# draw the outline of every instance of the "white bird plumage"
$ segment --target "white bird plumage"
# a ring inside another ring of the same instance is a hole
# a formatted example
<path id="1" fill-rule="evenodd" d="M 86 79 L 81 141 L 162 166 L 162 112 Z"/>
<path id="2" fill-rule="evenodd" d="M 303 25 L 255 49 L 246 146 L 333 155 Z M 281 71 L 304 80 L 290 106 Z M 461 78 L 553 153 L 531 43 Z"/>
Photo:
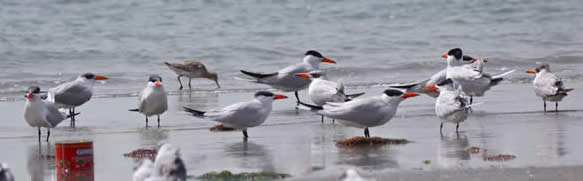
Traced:
<path id="1" fill-rule="evenodd" d="M 149 77 L 148 82 L 146 86 L 140 93 L 138 97 L 139 100 L 138 109 L 133 109 L 129 111 L 136 111 L 141 113 L 145 115 L 146 123 L 146 127 L 148 127 L 148 117 L 155 115 L 157 115 L 158 127 L 160 127 L 160 115 L 167 111 L 168 107 L 167 98 L 167 94 L 162 83 L 162 77 L 155 75 Z"/>
<path id="2" fill-rule="evenodd" d="M 183 161 L 180 157 L 179 149 L 170 144 L 163 144 L 159 149 L 156 157 L 154 163 L 148 159 L 143 160 L 140 166 L 134 171 L 133 178 L 134 181 L 186 181 L 187 172 Z"/>
<path id="3" fill-rule="evenodd" d="M 38 138 L 40 142 L 41 136 L 41 132 L 40 128 L 43 127 L 47 128 L 47 137 L 46 141 L 48 141 L 50 136 L 50 128 L 53 128 L 68 117 L 65 113 L 59 111 L 57 107 L 51 102 L 41 99 L 41 92 L 39 87 L 33 86 L 29 88 L 27 95 L 25 95 L 26 98 L 24 114 L 25 121 L 29 124 L 29 126 L 38 128 Z"/>
<path id="4" fill-rule="evenodd" d="M 542 98 L 544 103 L 544 111 L 546 111 L 546 101 L 555 102 L 556 106 L 554 111 L 558 111 L 558 102 L 563 101 L 561 100 L 569 94 L 566 93 L 575 89 L 569 88 L 565 88 L 563 82 L 560 77 L 555 74 L 551 72 L 549 64 L 545 64 L 543 63 L 537 62 L 537 67 L 526 72 L 529 73 L 535 74 L 533 84 L 536 95 Z"/>

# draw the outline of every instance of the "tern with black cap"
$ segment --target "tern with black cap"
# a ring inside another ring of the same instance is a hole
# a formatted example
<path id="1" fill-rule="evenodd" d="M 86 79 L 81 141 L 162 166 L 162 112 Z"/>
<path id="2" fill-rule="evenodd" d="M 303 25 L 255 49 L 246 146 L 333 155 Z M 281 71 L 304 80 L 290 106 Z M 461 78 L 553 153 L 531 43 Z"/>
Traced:
<path id="1" fill-rule="evenodd" d="M 146 86 L 140 93 L 138 97 L 139 99 L 138 108 L 129 110 L 132 111 L 139 112 L 145 115 L 146 127 L 148 127 L 148 117 L 155 115 L 157 116 L 157 121 L 158 125 L 156 126 L 160 127 L 160 115 L 167 111 L 168 107 L 167 98 L 167 94 L 162 83 L 162 78 L 157 75 L 153 75 L 149 77 L 148 82 Z"/>
<path id="2" fill-rule="evenodd" d="M 527 73 L 535 74 L 535 77 L 533 81 L 533 85 L 535 90 L 536 95 L 542 98 L 544 105 L 544 110 L 546 113 L 546 101 L 555 102 L 555 111 L 558 111 L 558 102 L 562 101 L 562 99 L 568 95 L 567 93 L 575 89 L 570 88 L 565 88 L 562 79 L 555 74 L 550 71 L 550 65 L 545 63 L 537 62 L 537 68 L 528 70 Z"/>

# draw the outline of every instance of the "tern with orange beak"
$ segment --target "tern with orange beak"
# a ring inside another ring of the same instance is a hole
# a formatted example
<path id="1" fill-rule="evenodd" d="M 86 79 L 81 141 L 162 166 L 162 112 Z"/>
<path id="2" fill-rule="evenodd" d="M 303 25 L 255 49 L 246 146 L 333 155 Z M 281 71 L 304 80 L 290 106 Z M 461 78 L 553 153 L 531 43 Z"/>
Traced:
<path id="1" fill-rule="evenodd" d="M 497 75 L 490 75 L 481 71 L 482 67 L 470 68 L 463 66 L 462 60 L 463 54 L 461 48 L 455 48 L 448 51 L 449 52 L 441 57 L 446 58 L 447 62 L 447 69 L 446 78 L 450 78 L 461 86 L 463 92 L 468 96 L 470 96 L 470 105 L 473 101 L 473 96 L 483 96 L 487 90 L 496 85 L 503 80 L 503 77 L 515 71 L 514 69 Z"/>
<path id="2" fill-rule="evenodd" d="M 466 97 L 459 85 L 450 79 L 446 79 L 436 84 L 430 85 L 426 87 L 426 91 L 434 92 L 439 90 L 439 95 L 436 101 L 435 106 L 435 112 L 437 116 L 441 119 L 440 130 L 440 134 L 443 127 L 443 122 L 448 122 L 456 124 L 456 134 L 459 130 L 459 124 L 467 119 L 469 110 L 473 105 L 469 105 Z"/>
<path id="3" fill-rule="evenodd" d="M 28 88 L 28 92 L 25 96 L 26 99 L 24 115 L 25 121 L 32 127 L 38 127 L 38 137 L 39 143 L 41 140 L 41 127 L 47 128 L 47 136 L 46 141 L 48 142 L 50 135 L 50 128 L 54 128 L 56 126 L 61 122 L 67 118 L 66 114 L 59 111 L 57 107 L 51 102 L 46 101 L 41 99 L 41 91 L 39 87 L 33 86 Z"/>
<path id="4" fill-rule="evenodd" d="M 298 91 L 306 88 L 310 85 L 310 80 L 305 78 L 297 77 L 296 74 L 310 72 L 315 70 L 319 70 L 319 66 L 321 62 L 332 63 L 336 63 L 336 62 L 324 56 L 320 53 L 314 50 L 310 50 L 306 52 L 302 63 L 291 65 L 282 69 L 277 72 L 269 73 L 257 73 L 241 70 L 242 73 L 252 78 L 248 79 L 242 79 L 248 81 L 268 85 L 276 89 L 281 90 L 285 92 L 295 92 L 295 95 L 298 102 L 300 101 L 298 94 Z"/>
<path id="5" fill-rule="evenodd" d="M 60 108 L 65 108 L 69 109 L 69 115 L 71 115 L 71 122 L 70 126 L 75 128 L 75 108 L 82 105 L 90 100 L 93 94 L 93 87 L 97 79 L 98 80 L 107 80 L 108 78 L 102 75 L 96 75 L 92 73 L 86 73 L 79 76 L 73 81 L 64 83 L 56 87 L 49 89 L 48 94 L 47 100 L 54 103 Z"/>
<path id="6" fill-rule="evenodd" d="M 272 104 L 274 100 L 287 98 L 286 96 L 266 91 L 258 91 L 255 95 L 253 100 L 245 102 L 236 103 L 221 109 L 206 111 L 201 111 L 186 107 L 183 107 L 185 111 L 192 114 L 195 117 L 213 120 L 219 122 L 228 127 L 236 128 L 242 130 L 245 139 L 248 139 L 247 128 L 258 126 L 264 122 L 272 111 Z"/>
<path id="7" fill-rule="evenodd" d="M 305 78 L 313 80 L 309 85 L 308 92 L 313 103 L 318 106 L 322 106 L 328 102 L 344 102 L 349 101 L 353 98 L 363 95 L 365 93 L 360 93 L 348 95 L 345 94 L 344 89 L 344 85 L 341 83 L 328 80 L 327 79 L 325 72 L 318 70 L 307 73 L 302 73 L 296 74 L 296 76 Z M 324 116 L 322 114 L 322 124 L 324 120 Z"/>
<path id="8" fill-rule="evenodd" d="M 162 84 L 162 78 L 157 75 L 150 76 L 146 87 L 140 92 L 139 96 L 139 100 L 138 109 L 132 109 L 129 111 L 139 112 L 145 115 L 146 125 L 146 129 L 148 126 L 148 117 L 155 115 L 157 115 L 158 128 L 160 125 L 160 115 L 167 111 L 168 107 L 167 98 L 167 94 Z"/>
<path id="9" fill-rule="evenodd" d="M 370 137 L 369 128 L 383 125 L 390 121 L 395 114 L 400 103 L 407 98 L 418 96 L 419 94 L 415 93 L 405 92 L 399 89 L 386 89 L 382 95 L 373 97 L 356 99 L 348 102 L 328 102 L 321 107 L 302 103 L 301 102 L 302 108 L 312 111 L 322 115 L 336 119 L 342 124 L 347 126 L 359 128 L 364 128 L 364 133 L 365 137 Z"/>
<path id="10" fill-rule="evenodd" d="M 555 111 L 558 111 L 558 102 L 562 101 L 563 98 L 567 96 L 567 92 L 575 90 L 571 88 L 565 88 L 563 82 L 560 77 L 551 72 L 549 64 L 537 62 L 537 68 L 528 70 L 527 73 L 535 74 L 535 77 L 533 81 L 533 85 L 535 90 L 536 95 L 543 99 L 544 106 L 544 110 L 546 113 L 546 101 L 555 102 L 556 108 L 555 106 Z"/>

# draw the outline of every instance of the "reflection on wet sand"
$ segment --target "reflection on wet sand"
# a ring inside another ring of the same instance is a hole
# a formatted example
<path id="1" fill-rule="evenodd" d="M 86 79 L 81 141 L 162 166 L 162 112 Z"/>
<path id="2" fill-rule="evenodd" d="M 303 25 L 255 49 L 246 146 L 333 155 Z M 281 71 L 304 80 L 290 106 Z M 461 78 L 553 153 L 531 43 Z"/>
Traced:
<path id="1" fill-rule="evenodd" d="M 54 149 L 51 149 L 51 143 L 48 143 L 45 148 L 40 144 L 30 145 L 27 150 L 28 154 L 27 155 L 27 171 L 32 181 L 52 180 L 55 176 L 55 168 Z M 43 149 L 47 149 L 44 152 Z"/>
<path id="2" fill-rule="evenodd" d="M 457 134 L 454 136 L 446 136 L 442 135 L 440 145 L 438 151 L 438 156 L 437 163 L 440 167 L 445 168 L 453 168 L 463 166 L 464 161 L 470 160 L 471 156 L 469 152 L 466 150 L 469 146 L 469 141 L 466 135 L 461 134 Z"/>
<path id="3" fill-rule="evenodd" d="M 145 147 L 154 147 L 158 146 L 161 142 L 167 140 L 168 138 L 168 131 L 163 129 L 155 129 L 157 128 L 145 129 L 145 128 L 139 130 L 140 145 L 144 146 Z"/>
<path id="4" fill-rule="evenodd" d="M 394 154 L 390 150 L 391 145 L 368 145 L 364 146 L 359 146 L 338 148 L 339 150 L 338 155 L 338 159 L 336 164 L 353 166 L 360 167 L 364 169 L 368 169 L 379 170 L 389 168 L 398 168 L 399 166 L 398 162 L 393 158 Z"/>
<path id="5" fill-rule="evenodd" d="M 182 110 L 182 107 L 189 104 L 196 103 L 197 106 L 202 106 L 199 108 L 211 108 L 215 107 L 219 100 L 219 94 L 217 93 L 207 93 L 203 94 L 197 93 L 193 93 L 193 91 L 179 91 L 178 94 L 178 99 L 177 110 Z"/>
<path id="6" fill-rule="evenodd" d="M 274 167 L 273 157 L 269 150 L 264 147 L 264 146 L 247 141 L 243 142 L 239 142 L 225 146 L 225 151 L 229 157 L 233 157 L 238 163 L 233 163 L 243 168 L 259 169 L 261 171 L 275 171 L 275 165 Z"/>

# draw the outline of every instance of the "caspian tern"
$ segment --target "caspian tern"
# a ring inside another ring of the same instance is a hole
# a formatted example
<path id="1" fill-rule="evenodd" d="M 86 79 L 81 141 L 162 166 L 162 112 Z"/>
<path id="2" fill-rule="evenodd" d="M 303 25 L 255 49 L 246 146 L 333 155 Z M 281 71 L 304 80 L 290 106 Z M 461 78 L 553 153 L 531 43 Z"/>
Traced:
<path id="1" fill-rule="evenodd" d="M 6 163 L 0 163 L 0 181 L 13 181 L 15 180 L 13 175 L 10 169 Z"/>
<path id="2" fill-rule="evenodd" d="M 533 85 L 535 89 L 536 96 L 542 97 L 544 104 L 544 110 L 546 113 L 546 101 L 556 102 L 556 107 L 555 111 L 558 111 L 558 102 L 562 101 L 563 98 L 567 96 L 567 92 L 575 90 L 571 88 L 564 88 L 563 82 L 561 78 L 551 72 L 549 64 L 542 63 L 538 62 L 537 64 L 537 68 L 528 70 L 527 73 L 536 74 L 533 81 Z"/>
<path id="3" fill-rule="evenodd" d="M 139 96 L 139 100 L 138 109 L 131 109 L 130 111 L 140 112 L 145 115 L 146 123 L 146 127 L 148 127 L 148 117 L 150 116 L 157 115 L 158 127 L 160 127 L 160 114 L 166 112 L 168 108 L 167 98 L 167 94 L 162 84 L 162 78 L 157 75 L 153 75 L 149 77 L 149 79 L 146 88 L 142 90 Z"/>
<path id="4" fill-rule="evenodd" d="M 288 98 L 285 96 L 280 94 L 276 94 L 266 91 L 258 91 L 255 95 L 253 100 L 234 104 L 221 109 L 211 110 L 206 112 L 184 107 L 184 111 L 191 113 L 194 117 L 209 119 L 219 122 L 229 127 L 241 129 L 245 138 L 247 138 L 247 128 L 257 126 L 263 123 L 272 111 L 272 102 L 275 100 Z"/>
<path id="5" fill-rule="evenodd" d="M 299 103 L 305 106 L 306 109 L 313 111 L 319 114 L 339 120 L 339 122 L 347 126 L 361 128 L 365 128 L 364 133 L 365 137 L 370 137 L 368 128 L 383 125 L 391 120 L 395 114 L 400 103 L 402 101 L 408 98 L 420 95 L 416 93 L 405 92 L 399 89 L 386 89 L 382 95 L 373 97 L 357 99 L 347 102 L 327 102 L 323 107 L 303 103 Z"/>
<path id="6" fill-rule="evenodd" d="M 424 94 L 436 98 L 439 96 L 439 91 L 435 91 L 429 92 L 425 91 L 425 87 L 431 85 L 435 84 L 442 81 L 446 79 L 447 73 L 447 67 L 431 76 L 430 78 L 425 80 L 411 83 L 389 85 L 389 87 L 393 88 L 406 89 L 407 92 L 411 92 Z M 464 55 L 463 57 L 464 65 L 467 68 L 474 69 L 482 71 L 483 63 L 488 61 L 485 59 L 479 59 Z"/>
<path id="7" fill-rule="evenodd" d="M 467 119 L 469 110 L 473 105 L 469 105 L 466 97 L 461 89 L 459 85 L 450 79 L 446 79 L 436 84 L 433 84 L 426 87 L 426 91 L 439 91 L 439 96 L 436 101 L 435 106 L 435 113 L 441 119 L 440 130 L 441 133 L 443 126 L 443 122 L 448 122 L 456 124 L 456 133 L 459 129 L 459 124 Z"/>
<path id="8" fill-rule="evenodd" d="M 164 64 L 166 65 L 177 74 L 179 74 L 177 78 L 180 84 L 180 88 L 178 89 L 182 90 L 183 86 L 180 79 L 183 76 L 190 78 L 189 79 L 188 87 L 191 88 L 191 82 L 192 78 L 204 78 L 209 79 L 215 81 L 217 88 L 221 88 L 220 87 L 218 80 L 218 76 L 216 72 L 211 72 L 206 69 L 205 65 L 200 62 L 196 61 L 184 61 L 186 62 L 178 63 L 173 63 L 165 62 Z"/>
<path id="9" fill-rule="evenodd" d="M 86 73 L 79 76 L 73 81 L 62 84 L 56 87 L 49 89 L 47 101 L 53 102 L 60 108 L 69 108 L 69 115 L 71 115 L 71 127 L 75 127 L 75 107 L 80 106 L 90 100 L 92 96 L 93 86 L 96 80 L 107 80 L 108 78 L 102 75 L 96 75 L 92 73 Z"/>
<path id="10" fill-rule="evenodd" d="M 314 50 L 310 50 L 306 52 L 302 63 L 291 65 L 282 69 L 277 72 L 269 73 L 258 73 L 241 70 L 242 73 L 251 77 L 251 79 L 244 79 L 244 80 L 257 83 L 264 84 L 268 85 L 276 89 L 281 90 L 285 92 L 295 92 L 295 95 L 298 102 L 300 101 L 298 94 L 298 91 L 306 88 L 310 83 L 310 79 L 301 78 L 296 76 L 297 73 L 303 73 L 310 72 L 315 70 L 319 70 L 319 66 L 321 62 L 336 63 L 336 62 L 330 59 L 325 57 L 320 53 Z"/>
<path id="11" fill-rule="evenodd" d="M 24 114 L 25 121 L 32 127 L 38 127 L 38 139 L 40 143 L 41 137 L 41 127 L 47 128 L 47 136 L 46 141 L 48 142 L 50 135 L 50 128 L 53 128 L 68 117 L 65 113 L 59 111 L 57 107 L 54 104 L 54 103 L 42 100 L 40 94 L 42 93 L 39 87 L 33 86 L 28 88 L 28 92 L 25 96 L 26 100 Z"/>
<path id="12" fill-rule="evenodd" d="M 514 69 L 494 76 L 481 72 L 481 67 L 472 68 L 464 67 L 462 61 L 462 50 L 459 48 L 450 49 L 448 53 L 443 55 L 442 57 L 447 59 L 447 72 L 446 78 L 450 78 L 459 84 L 466 95 L 470 96 L 470 105 L 473 101 L 473 96 L 483 96 L 485 92 L 503 80 L 503 77 L 515 71 Z"/>
<path id="13" fill-rule="evenodd" d="M 353 98 L 363 95 L 365 93 L 360 93 L 348 95 L 345 94 L 344 89 L 344 85 L 341 83 L 327 80 L 326 73 L 320 70 L 316 70 L 308 73 L 302 73 L 296 74 L 296 76 L 311 79 L 311 83 L 309 85 L 308 92 L 313 103 L 318 106 L 322 106 L 327 102 L 345 102 L 350 100 Z M 322 124 L 325 117 L 322 114 Z"/>
<path id="14" fill-rule="evenodd" d="M 139 167 L 134 171 L 133 178 L 134 181 L 185 181 L 186 179 L 187 172 L 183 161 L 180 157 L 179 149 L 169 144 L 165 144 L 160 147 L 157 153 L 154 163 L 148 159 L 144 159 Z"/>

